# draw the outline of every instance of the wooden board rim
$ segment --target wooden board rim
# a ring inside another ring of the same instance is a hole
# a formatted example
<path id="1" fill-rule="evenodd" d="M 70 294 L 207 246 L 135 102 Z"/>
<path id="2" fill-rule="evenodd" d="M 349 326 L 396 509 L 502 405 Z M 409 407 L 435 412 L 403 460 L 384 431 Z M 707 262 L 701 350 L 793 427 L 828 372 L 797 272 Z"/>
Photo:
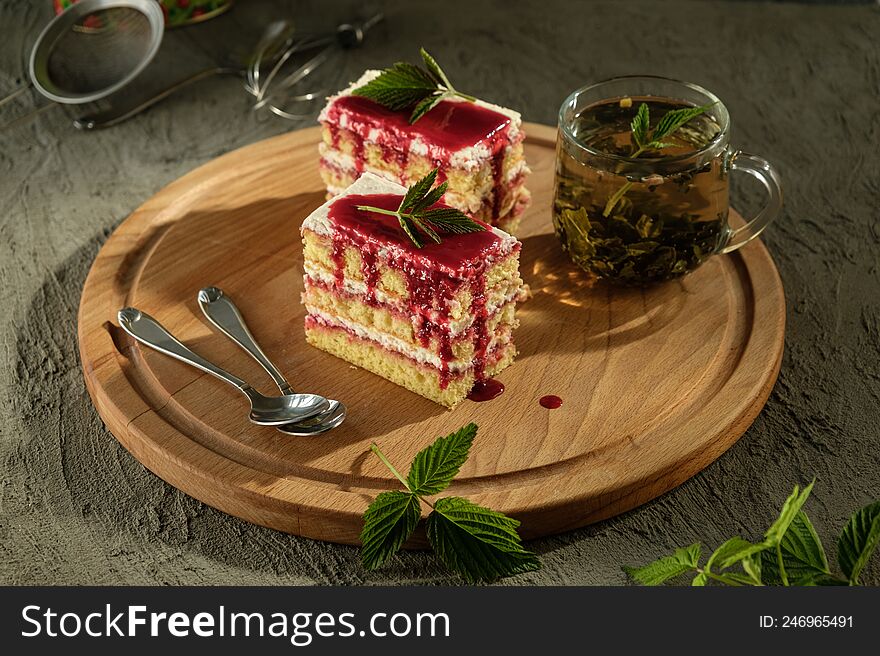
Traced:
<path id="1" fill-rule="evenodd" d="M 350 492 L 324 487 L 321 492 L 335 511 L 325 518 L 327 530 L 298 522 L 308 503 L 291 482 L 281 480 L 270 495 L 255 489 L 254 480 L 270 485 L 265 473 L 245 467 L 234 477 L 214 475 L 226 467 L 225 460 L 205 447 L 199 451 L 199 462 L 185 462 L 170 456 L 165 443 L 155 440 L 155 422 L 163 420 L 145 403 L 130 375 L 131 360 L 122 356 L 106 323 L 115 321 L 115 311 L 126 304 L 126 290 L 148 258 L 163 225 L 162 198 L 175 196 L 178 204 L 199 197 L 202 180 L 236 175 L 236 162 L 273 143 L 283 142 L 287 147 L 318 142 L 318 127 L 282 135 L 235 150 L 207 163 L 168 185 L 136 210 L 112 234 L 95 259 L 84 286 L 78 316 L 78 341 L 87 389 L 106 426 L 134 456 L 163 479 L 208 504 L 253 522 L 310 537 L 352 543 L 357 541 L 350 527 L 359 523 L 363 504 L 352 500 Z M 753 421 L 767 400 L 781 365 L 785 312 L 781 281 L 767 249 L 757 241 L 735 255 L 756 279 L 762 279 L 768 292 L 755 298 L 755 315 L 767 308 L 775 308 L 775 321 L 758 334 L 751 334 L 741 357 L 754 357 L 754 351 L 763 352 L 765 367 L 731 412 L 734 418 L 707 440 L 710 448 L 682 454 L 666 463 L 649 481 L 642 477 L 609 482 L 607 488 L 585 498 L 574 485 L 557 487 L 551 512 L 528 503 L 504 509 L 524 522 L 523 533 L 528 537 L 565 530 L 603 519 L 645 502 L 688 479 L 730 447 Z M 459 486 L 455 491 L 491 507 L 497 507 L 506 485 L 487 490 L 476 479 Z M 552 148 L 555 143 L 555 128 L 534 124 L 525 124 L 529 142 Z M 505 484 L 526 487 L 540 483 L 540 479 L 525 480 L 514 475 Z M 543 527 L 533 531 L 530 524 L 539 520 Z M 171 427 L 181 440 L 190 438 Z M 314 485 L 307 479 L 299 479 L 298 484 Z M 128 387 L 116 383 L 128 380 Z"/>

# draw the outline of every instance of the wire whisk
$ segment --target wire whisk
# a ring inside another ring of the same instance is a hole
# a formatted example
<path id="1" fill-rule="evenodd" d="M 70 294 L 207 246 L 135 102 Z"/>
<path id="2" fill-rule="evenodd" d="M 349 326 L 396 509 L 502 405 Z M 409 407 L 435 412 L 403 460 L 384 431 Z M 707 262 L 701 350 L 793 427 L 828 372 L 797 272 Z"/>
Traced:
<path id="1" fill-rule="evenodd" d="M 323 98 L 328 90 L 324 88 L 303 89 L 304 82 L 308 81 L 315 71 L 329 60 L 337 51 L 360 47 L 368 30 L 384 19 L 383 13 L 377 13 L 364 22 L 340 24 L 333 33 L 320 35 L 306 35 L 290 42 L 288 46 L 277 58 L 269 56 L 268 47 L 258 50 L 247 68 L 245 88 L 255 99 L 252 109 L 256 111 L 266 108 L 274 114 L 286 119 L 297 119 L 311 116 L 308 112 L 294 110 L 298 106 Z M 284 70 L 302 55 L 312 53 L 317 49 L 321 50 L 290 72 Z"/>

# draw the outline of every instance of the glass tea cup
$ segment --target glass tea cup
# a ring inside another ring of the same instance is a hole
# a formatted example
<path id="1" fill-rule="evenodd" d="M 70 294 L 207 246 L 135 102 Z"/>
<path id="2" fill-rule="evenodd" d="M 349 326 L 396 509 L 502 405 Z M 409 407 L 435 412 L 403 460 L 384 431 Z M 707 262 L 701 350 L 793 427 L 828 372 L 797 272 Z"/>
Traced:
<path id="1" fill-rule="evenodd" d="M 782 205 L 782 188 L 776 169 L 760 157 L 736 151 L 730 145 L 730 119 L 727 109 L 714 94 L 696 85 L 654 76 L 632 76 L 611 79 L 576 90 L 565 100 L 559 112 L 553 222 L 564 249 L 578 266 L 604 280 L 627 285 L 642 285 L 674 278 L 692 271 L 713 254 L 733 252 L 754 238 L 778 215 Z M 742 171 L 758 179 L 768 191 L 768 203 L 742 227 L 729 226 L 729 172 Z M 654 131 L 664 132 L 664 114 L 689 107 L 707 107 L 704 111 L 650 145 Z M 639 132 L 641 143 L 632 136 L 642 104 L 647 104 L 648 129 Z"/>

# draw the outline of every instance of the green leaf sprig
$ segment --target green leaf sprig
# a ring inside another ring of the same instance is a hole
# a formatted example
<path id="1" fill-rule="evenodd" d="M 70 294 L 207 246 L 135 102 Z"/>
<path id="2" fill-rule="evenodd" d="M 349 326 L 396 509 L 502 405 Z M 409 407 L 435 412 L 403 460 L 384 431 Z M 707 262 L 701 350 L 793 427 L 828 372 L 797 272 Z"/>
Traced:
<path id="1" fill-rule="evenodd" d="M 447 188 L 446 181 L 434 188 L 439 168 L 435 168 L 430 173 L 410 187 L 396 210 L 389 210 L 367 205 L 358 205 L 357 209 L 396 217 L 401 227 L 417 248 L 422 248 L 424 243 L 420 235 L 420 231 L 437 244 L 442 242 L 439 232 L 462 234 L 483 231 L 487 228 L 478 223 L 459 210 L 452 208 L 430 208 L 440 200 Z"/>
<path id="2" fill-rule="evenodd" d="M 628 157 L 636 158 L 646 151 L 651 150 L 658 150 L 675 144 L 662 141 L 693 119 L 709 110 L 715 103 L 694 107 L 685 107 L 667 112 L 652 130 L 650 126 L 649 106 L 645 103 L 641 103 L 634 118 L 631 122 L 632 151 Z"/>
<path id="3" fill-rule="evenodd" d="M 660 150 L 675 144 L 662 140 L 668 137 L 691 120 L 709 110 L 715 103 L 694 107 L 685 107 L 667 112 L 652 130 L 650 126 L 649 106 L 642 102 L 630 124 L 631 132 L 632 149 L 629 158 L 637 158 L 647 151 Z M 633 182 L 627 181 L 608 200 L 603 211 L 604 218 L 610 216 L 615 207 L 632 186 Z"/>
<path id="4" fill-rule="evenodd" d="M 832 573 L 822 543 L 808 517 L 802 509 L 813 487 L 811 483 L 801 491 L 797 486 L 784 504 L 778 517 L 765 533 L 762 542 L 752 543 L 740 537 L 734 537 L 726 541 L 711 554 L 705 564 L 700 565 L 701 545 L 697 543 L 678 549 L 671 555 L 639 568 L 623 567 L 624 571 L 634 580 L 645 585 L 659 585 L 673 578 L 693 572 L 692 586 L 704 586 L 710 581 L 733 586 L 781 585 L 786 586 L 858 585 L 862 570 L 880 541 L 880 500 L 854 513 L 837 540 L 838 561 L 843 577 Z"/>
<path id="5" fill-rule="evenodd" d="M 444 497 L 432 502 L 425 497 L 440 493 L 449 486 L 467 458 L 478 427 L 472 422 L 446 437 L 441 437 L 414 457 L 407 477 L 403 477 L 374 442 L 370 448 L 403 485 L 406 490 L 382 492 L 369 506 L 364 516 L 364 527 L 361 534 L 362 548 L 361 556 L 364 567 L 371 570 L 384 565 L 413 533 L 420 519 L 420 503 L 432 508 L 426 523 L 426 533 L 434 551 L 448 568 L 457 572 L 469 583 L 494 580 L 501 577 L 538 569 L 541 565 L 535 554 L 523 548 L 517 531 L 518 521 L 459 497 Z"/>
<path id="6" fill-rule="evenodd" d="M 444 99 L 456 97 L 472 102 L 477 99 L 455 89 L 436 61 L 425 49 L 421 48 L 420 53 L 426 68 L 399 61 L 386 69 L 378 76 L 364 85 L 355 89 L 352 94 L 368 98 L 392 110 L 401 110 L 413 107 L 409 120 L 412 125 Z"/>

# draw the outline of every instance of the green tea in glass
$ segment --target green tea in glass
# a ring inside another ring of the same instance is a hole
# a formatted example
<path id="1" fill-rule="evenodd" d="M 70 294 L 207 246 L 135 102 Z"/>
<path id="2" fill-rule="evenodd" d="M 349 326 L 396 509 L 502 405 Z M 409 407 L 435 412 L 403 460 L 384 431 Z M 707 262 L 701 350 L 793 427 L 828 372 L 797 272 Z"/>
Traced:
<path id="1" fill-rule="evenodd" d="M 699 86 L 658 77 L 635 76 L 612 79 L 575 91 L 560 109 L 553 216 L 555 229 L 565 250 L 577 265 L 601 279 L 628 285 L 642 285 L 674 278 L 693 271 L 711 255 L 735 250 L 759 234 L 781 209 L 782 193 L 778 175 L 766 160 L 732 150 L 729 144 L 730 122 L 727 110 L 717 97 Z M 770 196 L 767 205 L 743 227 L 729 227 L 729 174 L 739 169 L 760 180 Z"/>

